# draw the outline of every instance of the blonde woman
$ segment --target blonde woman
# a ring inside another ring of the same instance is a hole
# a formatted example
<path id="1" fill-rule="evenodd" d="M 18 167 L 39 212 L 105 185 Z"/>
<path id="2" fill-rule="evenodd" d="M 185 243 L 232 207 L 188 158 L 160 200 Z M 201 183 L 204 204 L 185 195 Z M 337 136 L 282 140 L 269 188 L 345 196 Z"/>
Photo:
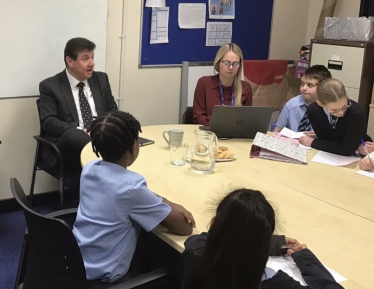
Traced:
<path id="1" fill-rule="evenodd" d="M 317 87 L 317 101 L 308 106 L 307 115 L 316 135 L 316 138 L 305 136 L 300 138 L 300 143 L 306 146 L 312 147 L 316 149 L 336 154 L 348 156 L 356 154 L 357 149 L 362 155 L 366 154 L 364 148 L 360 144 L 362 140 L 367 142 L 367 148 L 372 146 L 371 139 L 366 133 L 366 126 L 367 120 L 363 108 L 356 102 L 348 98 L 343 83 L 336 79 L 331 78 L 322 81 Z"/>
<path id="2" fill-rule="evenodd" d="M 199 79 L 195 90 L 193 108 L 193 122 L 200 125 L 209 126 L 213 108 L 215 105 L 248 106 L 252 106 L 252 91 L 249 83 L 241 81 L 243 55 L 239 46 L 233 43 L 224 44 L 218 51 L 214 63 L 214 69 L 217 74 L 210 76 L 204 76 Z"/>

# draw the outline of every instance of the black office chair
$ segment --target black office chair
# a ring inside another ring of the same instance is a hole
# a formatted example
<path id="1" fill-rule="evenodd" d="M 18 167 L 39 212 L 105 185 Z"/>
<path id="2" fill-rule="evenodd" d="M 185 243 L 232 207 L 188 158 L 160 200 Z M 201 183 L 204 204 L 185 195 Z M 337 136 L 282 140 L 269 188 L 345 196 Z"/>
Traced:
<path id="1" fill-rule="evenodd" d="M 193 124 L 193 107 L 187 107 L 185 112 L 184 113 L 182 117 L 182 124 Z"/>
<path id="2" fill-rule="evenodd" d="M 62 155 L 59 149 L 56 144 L 44 138 L 45 133 L 42 128 L 42 124 L 40 122 L 40 135 L 33 137 L 37 142 L 33 170 L 31 183 L 29 197 L 30 206 L 32 207 L 32 201 L 33 197 L 36 174 L 36 170 L 42 170 L 46 172 L 50 175 L 58 179 L 59 179 L 59 183 L 60 205 L 62 210 L 64 203 L 65 177 L 66 176 L 64 168 L 63 160 Z M 49 149 L 54 153 L 57 158 L 57 162 L 56 167 L 53 167 L 49 164 L 43 159 L 42 154 L 43 148 Z M 40 109 L 39 107 L 40 99 L 37 99 L 36 102 L 38 114 L 40 120 Z"/>
<path id="3" fill-rule="evenodd" d="M 75 209 L 64 210 L 50 214 L 45 216 L 35 212 L 30 208 L 23 190 L 17 179 L 11 178 L 10 183 L 12 194 L 23 210 L 27 225 L 27 231 L 25 234 L 25 245 L 22 251 L 15 287 L 16 289 L 43 288 L 72 288 L 76 289 L 85 288 L 95 288 L 88 285 L 86 278 L 86 273 L 80 249 L 69 225 L 59 217 L 71 215 Z M 142 289 L 159 288 L 170 288 L 168 287 L 159 287 L 169 277 L 163 269 L 158 269 L 107 288 L 117 289 L 144 288 Z"/>

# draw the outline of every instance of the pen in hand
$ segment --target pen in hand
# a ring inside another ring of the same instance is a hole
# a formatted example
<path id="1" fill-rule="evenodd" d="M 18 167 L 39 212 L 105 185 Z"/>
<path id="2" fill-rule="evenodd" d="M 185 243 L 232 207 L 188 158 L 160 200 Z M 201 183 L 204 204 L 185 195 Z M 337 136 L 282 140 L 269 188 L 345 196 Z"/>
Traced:
<path id="1" fill-rule="evenodd" d="M 282 245 L 281 244 L 280 249 L 293 249 L 298 246 L 296 245 Z"/>
<path id="2" fill-rule="evenodd" d="M 364 141 L 362 140 L 361 139 L 361 143 L 364 149 L 366 154 L 367 154 L 367 156 L 369 159 L 372 165 L 374 165 L 373 159 L 371 158 L 369 152 L 368 152 Z"/>

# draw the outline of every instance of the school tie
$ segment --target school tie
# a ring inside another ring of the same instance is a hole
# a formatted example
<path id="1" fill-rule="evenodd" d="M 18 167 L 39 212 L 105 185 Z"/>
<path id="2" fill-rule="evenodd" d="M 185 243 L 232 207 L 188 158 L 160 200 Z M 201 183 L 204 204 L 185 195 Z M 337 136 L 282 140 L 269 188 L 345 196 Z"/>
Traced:
<path id="1" fill-rule="evenodd" d="M 79 103 L 82 117 L 84 125 L 84 128 L 89 129 L 91 125 L 92 119 L 92 114 L 91 109 L 87 100 L 86 96 L 84 95 L 83 88 L 85 84 L 83 82 L 79 82 L 77 85 L 79 89 Z"/>
<path id="2" fill-rule="evenodd" d="M 298 129 L 298 132 L 311 131 L 312 129 L 311 125 L 308 118 L 306 111 L 303 117 L 300 122 Z"/>
<path id="3" fill-rule="evenodd" d="M 332 116 L 331 114 L 330 123 L 331 126 L 334 130 L 336 127 L 337 121 L 337 117 L 336 116 Z"/>

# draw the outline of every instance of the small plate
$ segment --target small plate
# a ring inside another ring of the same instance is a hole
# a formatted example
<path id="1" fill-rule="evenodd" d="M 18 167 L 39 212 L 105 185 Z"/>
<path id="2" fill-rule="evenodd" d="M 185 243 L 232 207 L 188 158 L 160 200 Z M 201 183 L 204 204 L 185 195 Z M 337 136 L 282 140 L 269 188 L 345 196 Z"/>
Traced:
<path id="1" fill-rule="evenodd" d="M 237 156 L 235 155 L 234 154 L 234 158 L 230 159 L 215 159 L 215 162 L 227 162 L 236 160 Z"/>

